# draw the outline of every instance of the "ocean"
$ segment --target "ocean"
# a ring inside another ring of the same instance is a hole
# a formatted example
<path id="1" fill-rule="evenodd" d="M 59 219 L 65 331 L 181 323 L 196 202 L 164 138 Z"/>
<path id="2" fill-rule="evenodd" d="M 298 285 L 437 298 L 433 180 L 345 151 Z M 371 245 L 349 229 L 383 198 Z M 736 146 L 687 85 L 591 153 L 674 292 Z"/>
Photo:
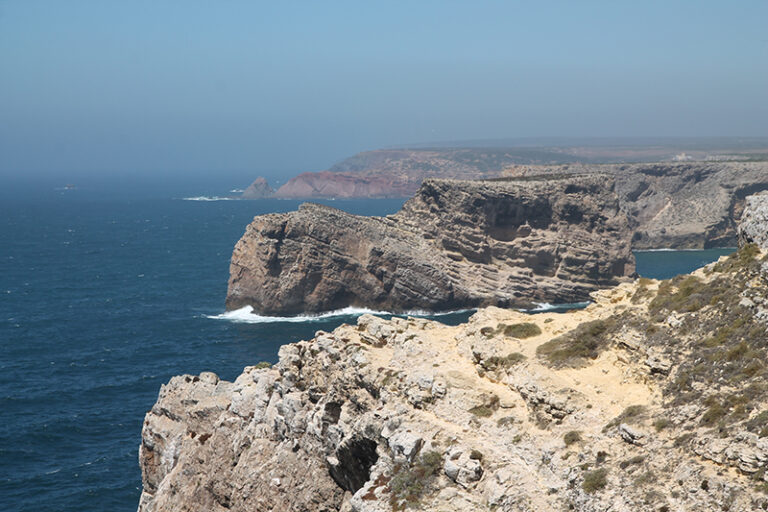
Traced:
<path id="1" fill-rule="evenodd" d="M 269 319 L 244 311 L 224 313 L 230 251 L 254 215 L 296 209 L 299 201 L 225 201 L 226 191 L 192 200 L 155 190 L 151 194 L 107 197 L 92 190 L 59 190 L 38 194 L 5 195 L 0 208 L 0 511 L 135 511 L 141 486 L 137 456 L 143 416 L 155 401 L 160 386 L 174 375 L 212 370 L 225 379 L 234 379 L 244 367 L 262 361 L 274 362 L 280 345 L 309 338 L 318 330 L 331 330 L 342 322 L 352 322 L 360 311 L 348 310 L 315 318 Z M 689 271 L 733 250 L 720 249 L 704 251 L 662 251 L 637 253 L 638 272 L 644 276 L 664 278 Z M 403 200 L 342 200 L 324 202 L 350 212 L 365 215 L 383 215 L 398 210 Z M 440 321 L 453 324 L 463 322 L 472 312 L 457 312 L 439 316 Z"/>

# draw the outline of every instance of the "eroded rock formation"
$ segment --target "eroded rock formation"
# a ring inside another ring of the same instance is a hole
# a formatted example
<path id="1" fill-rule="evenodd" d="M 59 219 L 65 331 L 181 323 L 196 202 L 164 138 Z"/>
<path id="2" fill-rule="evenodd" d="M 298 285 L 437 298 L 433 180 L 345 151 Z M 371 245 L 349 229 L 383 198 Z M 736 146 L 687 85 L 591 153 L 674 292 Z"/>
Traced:
<path id="1" fill-rule="evenodd" d="M 269 185 L 265 178 L 259 177 L 244 190 L 241 196 L 244 199 L 260 199 L 272 197 L 274 196 L 274 190 Z"/>
<path id="2" fill-rule="evenodd" d="M 627 218 L 620 209 L 610 176 L 594 175 L 552 179 L 515 179 L 478 182 L 428 179 L 399 213 L 385 218 L 354 216 L 326 206 L 304 203 L 297 212 L 256 216 L 233 251 L 226 307 L 233 309 L 249 306 L 264 314 L 294 314 L 357 306 L 399 311 L 415 309 L 442 310 L 489 305 L 531 307 L 534 302 L 574 302 L 588 299 L 591 290 L 614 285 L 635 272 Z"/>
<path id="3" fill-rule="evenodd" d="M 575 148 L 511 148 L 503 149 L 463 148 L 438 149 L 395 149 L 364 152 L 349 158 L 325 171 L 313 173 L 303 173 L 290 180 L 275 193 L 280 198 L 350 197 L 408 197 L 415 193 L 423 180 L 428 178 L 485 179 L 508 175 L 529 175 L 575 173 L 598 173 L 615 175 L 621 207 L 629 217 L 634 232 L 633 245 L 635 249 L 660 248 L 700 248 L 736 245 L 736 229 L 746 196 L 768 189 L 768 162 L 669 162 L 626 164 L 606 164 L 588 163 L 596 158 L 606 161 L 642 161 L 651 158 L 670 158 L 673 153 L 668 149 L 658 152 L 659 148 L 640 148 L 636 151 L 606 148 L 599 151 Z M 567 161 L 581 163 L 540 165 Z"/>
<path id="4" fill-rule="evenodd" d="M 753 243 L 765 250 L 768 250 L 768 193 L 754 195 L 747 198 L 743 216 L 738 229 L 739 239 L 740 246 L 749 243 Z"/>
<path id="5" fill-rule="evenodd" d="M 634 249 L 659 248 L 702 248 L 735 246 L 737 242 L 737 227 L 747 196 L 768 189 L 768 162 L 682 162 L 621 165 L 574 165 L 547 167 L 538 166 L 511 168 L 504 173 L 511 175 L 552 174 L 598 172 L 612 174 L 616 179 L 616 189 L 622 209 L 627 213 L 634 231 L 633 244 Z"/>
<path id="6" fill-rule="evenodd" d="M 242 512 L 251 510 L 377 512 L 419 507 L 424 510 L 475 511 L 611 510 L 620 512 L 659 511 L 765 510 L 768 505 L 768 393 L 765 382 L 768 359 L 768 258 L 751 247 L 689 275 L 662 282 L 645 279 L 593 293 L 594 303 L 581 311 L 532 315 L 493 307 L 479 310 L 467 323 L 454 327 L 418 318 L 384 320 L 370 315 L 309 340 L 281 347 L 275 367 L 247 367 L 234 383 L 221 381 L 212 373 L 172 378 L 145 419 L 140 454 L 144 486 L 139 512 Z"/>

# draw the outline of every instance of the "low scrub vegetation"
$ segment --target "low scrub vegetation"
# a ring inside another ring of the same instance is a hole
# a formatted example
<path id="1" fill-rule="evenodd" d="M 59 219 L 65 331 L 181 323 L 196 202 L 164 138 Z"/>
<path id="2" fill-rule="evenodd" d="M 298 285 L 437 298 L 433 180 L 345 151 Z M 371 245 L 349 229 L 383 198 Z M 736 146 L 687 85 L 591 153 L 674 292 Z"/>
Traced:
<path id="1" fill-rule="evenodd" d="M 482 361 L 481 366 L 486 370 L 506 369 L 526 360 L 525 355 L 515 352 L 502 357 L 498 356 L 492 356 Z"/>
<path id="2" fill-rule="evenodd" d="M 595 320 L 581 324 L 575 329 L 561 336 L 555 338 L 537 347 L 537 355 L 554 367 L 577 367 L 584 366 L 589 359 L 596 359 L 600 354 L 610 343 L 610 335 L 617 327 L 618 322 L 615 317 L 603 320 Z"/>
<path id="3" fill-rule="evenodd" d="M 639 423 L 646 418 L 647 414 L 645 406 L 639 405 L 633 405 L 626 408 L 620 415 L 615 418 L 604 427 L 604 431 L 617 426 L 622 423 L 631 424 L 635 424 Z"/>
<path id="4" fill-rule="evenodd" d="M 581 441 L 582 439 L 580 431 L 570 431 L 565 434 L 563 439 L 566 446 L 570 446 Z"/>
<path id="5" fill-rule="evenodd" d="M 606 468 L 601 468 L 593 471 L 589 471 L 584 474 L 584 479 L 582 485 L 583 490 L 588 493 L 593 493 L 606 487 L 608 471 Z"/>
<path id="6" fill-rule="evenodd" d="M 500 400 L 498 396 L 494 395 L 489 396 L 485 397 L 482 403 L 473 407 L 469 409 L 469 412 L 479 417 L 488 417 L 492 416 L 495 411 L 499 408 L 499 404 Z"/>
<path id="7" fill-rule="evenodd" d="M 540 335 L 542 332 L 538 325 L 528 322 L 523 323 L 519 323 L 508 325 L 500 324 L 504 326 L 502 332 L 505 336 L 521 339 L 525 339 L 531 337 Z"/>
<path id="8" fill-rule="evenodd" d="M 408 506 L 417 506 L 432 482 L 442 469 L 443 463 L 442 453 L 435 451 L 424 452 L 412 465 L 403 464 L 395 466 L 392 476 L 388 484 L 388 489 L 390 493 L 390 503 L 393 510 L 403 510 Z"/>

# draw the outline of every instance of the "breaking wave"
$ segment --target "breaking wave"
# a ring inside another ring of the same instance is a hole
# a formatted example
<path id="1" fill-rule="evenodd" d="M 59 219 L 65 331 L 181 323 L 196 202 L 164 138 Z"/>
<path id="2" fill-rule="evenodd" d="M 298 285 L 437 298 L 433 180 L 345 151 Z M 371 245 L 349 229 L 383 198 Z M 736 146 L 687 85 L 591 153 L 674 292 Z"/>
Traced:
<path id="1" fill-rule="evenodd" d="M 566 311 L 576 309 L 582 309 L 588 306 L 591 302 L 588 301 L 584 302 L 555 304 L 545 303 L 535 303 L 536 307 L 521 311 L 529 313 L 536 313 L 551 312 Z"/>
<path id="2" fill-rule="evenodd" d="M 347 307 L 336 310 L 314 314 L 307 314 L 292 316 L 268 316 L 255 313 L 253 307 L 249 305 L 242 308 L 216 315 L 203 315 L 207 318 L 219 320 L 224 320 L 237 323 L 269 323 L 288 322 L 297 323 L 321 321 L 331 318 L 350 316 L 360 316 L 364 314 L 369 314 L 391 316 L 404 316 L 435 317 L 468 312 L 475 309 L 469 309 L 439 312 L 432 312 L 420 310 L 414 310 L 398 313 L 368 309 L 369 308 Z"/>
<path id="3" fill-rule="evenodd" d="M 238 198 L 231 197 L 209 196 L 197 196 L 195 197 L 186 197 L 181 199 L 188 201 L 227 201 L 238 200 Z"/>

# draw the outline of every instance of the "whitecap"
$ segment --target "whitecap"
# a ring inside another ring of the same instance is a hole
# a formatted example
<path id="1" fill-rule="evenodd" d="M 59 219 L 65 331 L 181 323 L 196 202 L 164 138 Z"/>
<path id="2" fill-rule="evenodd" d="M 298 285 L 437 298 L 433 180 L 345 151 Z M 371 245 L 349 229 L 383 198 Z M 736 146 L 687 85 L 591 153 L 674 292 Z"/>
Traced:
<path id="1" fill-rule="evenodd" d="M 702 252 L 710 250 L 731 250 L 736 251 L 738 247 L 714 247 L 706 249 L 696 248 L 685 248 L 681 249 L 669 248 L 660 248 L 648 249 L 636 250 L 632 252 L 639 253 L 669 252 Z"/>
<path id="2" fill-rule="evenodd" d="M 238 198 L 231 197 L 209 196 L 197 196 L 193 197 L 186 197 L 181 199 L 188 201 L 227 201 L 238 200 Z"/>
<path id="3" fill-rule="evenodd" d="M 473 311 L 473 309 L 469 309 L 439 312 L 432 312 L 420 310 L 413 310 L 399 313 L 354 307 L 346 307 L 341 309 L 319 313 L 290 316 L 270 316 L 255 314 L 252 306 L 248 305 L 242 308 L 216 315 L 203 315 L 207 318 L 230 321 L 236 323 L 266 323 L 287 322 L 296 323 L 321 321 L 325 319 L 348 316 L 360 316 L 364 314 L 385 315 L 433 317 L 442 316 Z"/>
<path id="4" fill-rule="evenodd" d="M 536 302 L 534 308 L 520 310 L 524 312 L 531 313 L 551 312 L 575 309 L 581 309 L 586 307 L 592 302 L 586 301 L 587 302 L 566 303 L 554 304 L 543 302 L 545 303 L 540 303 Z"/>

